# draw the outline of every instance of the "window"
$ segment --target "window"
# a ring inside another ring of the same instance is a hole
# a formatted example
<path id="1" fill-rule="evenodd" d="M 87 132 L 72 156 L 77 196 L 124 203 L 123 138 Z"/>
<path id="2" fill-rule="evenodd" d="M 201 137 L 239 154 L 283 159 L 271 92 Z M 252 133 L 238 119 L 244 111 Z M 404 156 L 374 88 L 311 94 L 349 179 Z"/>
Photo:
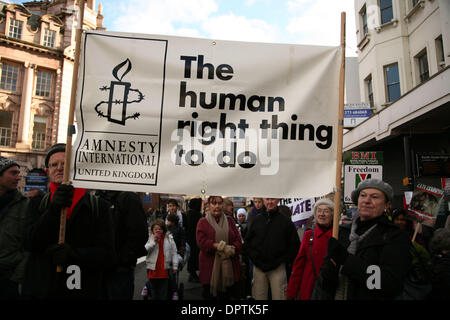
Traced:
<path id="1" fill-rule="evenodd" d="M 362 25 L 362 30 L 363 32 L 362 37 L 363 37 L 367 34 L 368 34 L 367 14 L 366 5 L 364 5 L 360 12 L 361 21 Z"/>
<path id="2" fill-rule="evenodd" d="M 381 21 L 382 25 L 383 24 L 390 22 L 393 18 L 393 15 L 392 0 L 380 0 Z"/>
<path id="3" fill-rule="evenodd" d="M 412 0 L 412 8 L 414 8 L 417 4 L 419 1 L 420 0 Z"/>
<path id="4" fill-rule="evenodd" d="M 444 68 L 445 66 L 445 60 L 443 44 L 442 39 L 442 35 L 439 36 L 439 37 L 435 39 L 436 54 L 438 66 L 438 70 L 440 70 Z"/>
<path id="5" fill-rule="evenodd" d="M 44 33 L 43 44 L 45 46 L 47 46 L 53 48 L 55 47 L 55 45 L 56 31 L 45 29 Z"/>
<path id="6" fill-rule="evenodd" d="M 12 117 L 12 112 L 0 111 L 0 146 L 5 146 L 9 147 L 11 143 L 11 137 Z"/>
<path id="7" fill-rule="evenodd" d="M 35 116 L 34 118 L 33 135 L 32 148 L 34 149 L 41 150 L 45 149 L 45 145 L 46 127 L 47 120 L 45 117 L 41 117 Z"/>
<path id="8" fill-rule="evenodd" d="M 37 71 L 36 84 L 36 90 L 35 94 L 38 96 L 45 97 L 50 97 L 52 80 L 52 75 L 49 73 L 41 71 Z"/>
<path id="9" fill-rule="evenodd" d="M 17 88 L 18 79 L 19 71 L 19 67 L 17 66 L 11 65 L 4 63 L 3 62 L 2 67 L 0 83 L 0 89 L 16 92 Z"/>
<path id="10" fill-rule="evenodd" d="M 372 76 L 370 75 L 363 81 L 365 81 L 367 96 L 369 103 L 371 108 L 374 108 L 373 88 L 372 83 Z"/>
<path id="11" fill-rule="evenodd" d="M 398 99 L 401 95 L 400 90 L 400 82 L 399 77 L 398 64 L 396 63 L 384 67 L 384 71 L 386 84 L 387 102 L 393 102 Z"/>
<path id="12" fill-rule="evenodd" d="M 429 78 L 429 70 L 428 65 L 427 54 L 426 50 L 424 50 L 416 57 L 417 61 L 419 74 L 420 82 L 421 83 L 425 81 Z"/>
<path id="13" fill-rule="evenodd" d="M 13 37 L 16 38 L 21 39 L 22 32 L 23 22 L 18 20 L 12 19 L 10 20 L 9 31 L 9 37 Z"/>

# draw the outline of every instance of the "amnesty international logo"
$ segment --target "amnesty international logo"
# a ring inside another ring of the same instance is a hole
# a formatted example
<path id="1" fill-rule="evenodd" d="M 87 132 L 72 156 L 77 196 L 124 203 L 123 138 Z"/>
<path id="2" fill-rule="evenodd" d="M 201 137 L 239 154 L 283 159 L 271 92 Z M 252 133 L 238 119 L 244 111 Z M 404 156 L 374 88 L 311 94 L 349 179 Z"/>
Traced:
<path id="1" fill-rule="evenodd" d="M 110 122 L 116 123 L 124 126 L 127 119 L 138 119 L 141 114 L 138 112 L 127 114 L 127 110 L 128 106 L 134 103 L 139 103 L 144 100 L 144 96 L 140 90 L 131 88 L 131 83 L 123 81 L 122 80 L 130 71 L 132 68 L 132 63 L 128 58 L 113 68 L 112 74 L 117 81 L 111 81 L 109 88 L 106 84 L 98 90 L 103 91 L 109 91 L 109 99 L 106 101 L 101 101 L 94 107 L 99 117 L 105 117 Z M 107 106 L 106 115 L 105 112 L 105 106 Z"/>
<path id="2" fill-rule="evenodd" d="M 135 186 L 157 186 L 158 180 L 161 146 L 161 134 L 164 99 L 165 77 L 167 49 L 168 40 L 145 37 L 133 37 L 126 34 L 85 32 L 84 37 L 79 79 L 80 87 L 77 98 L 79 102 L 76 116 L 79 127 L 73 155 L 74 164 L 71 169 L 72 180 L 96 190 L 101 185 L 105 189 L 135 191 Z"/>

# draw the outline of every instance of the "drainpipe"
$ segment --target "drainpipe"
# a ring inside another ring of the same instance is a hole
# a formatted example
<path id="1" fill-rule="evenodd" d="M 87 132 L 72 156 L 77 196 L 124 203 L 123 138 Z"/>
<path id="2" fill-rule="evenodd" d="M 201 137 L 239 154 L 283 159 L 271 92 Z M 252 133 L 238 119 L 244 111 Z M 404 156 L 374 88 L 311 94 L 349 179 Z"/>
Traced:
<path id="1" fill-rule="evenodd" d="M 412 170 L 412 165 L 411 156 L 412 158 L 410 143 L 410 136 L 405 135 L 403 138 L 403 144 L 405 164 L 405 172 L 403 182 L 403 186 L 405 186 L 407 190 L 405 191 L 413 191 L 414 187 L 414 178 Z"/>

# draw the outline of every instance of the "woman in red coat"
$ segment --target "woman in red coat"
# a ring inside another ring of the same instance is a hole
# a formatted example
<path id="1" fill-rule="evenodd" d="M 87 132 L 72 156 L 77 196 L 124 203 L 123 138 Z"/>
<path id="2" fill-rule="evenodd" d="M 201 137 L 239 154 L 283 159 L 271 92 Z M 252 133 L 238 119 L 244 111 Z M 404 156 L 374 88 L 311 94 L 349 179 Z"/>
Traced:
<path id="1" fill-rule="evenodd" d="M 215 299 L 232 298 L 235 294 L 235 284 L 239 281 L 240 273 L 240 263 L 238 258 L 242 245 L 240 234 L 233 219 L 224 214 L 222 197 L 216 196 L 211 196 L 208 200 L 209 214 L 199 220 L 196 231 L 196 238 L 198 246 L 200 250 L 199 261 L 199 277 L 203 287 L 203 297 L 206 299 Z"/>
<path id="2" fill-rule="evenodd" d="M 286 294 L 288 300 L 294 300 L 299 296 L 299 300 L 309 300 L 313 290 L 315 281 L 327 252 L 328 241 L 332 235 L 332 231 L 334 204 L 331 200 L 325 199 L 321 199 L 314 204 L 314 214 L 315 226 L 314 231 L 308 229 L 304 234 L 299 251 L 295 260 L 289 281 Z M 312 260 L 310 246 L 312 233 L 313 233 L 312 250 Z"/>

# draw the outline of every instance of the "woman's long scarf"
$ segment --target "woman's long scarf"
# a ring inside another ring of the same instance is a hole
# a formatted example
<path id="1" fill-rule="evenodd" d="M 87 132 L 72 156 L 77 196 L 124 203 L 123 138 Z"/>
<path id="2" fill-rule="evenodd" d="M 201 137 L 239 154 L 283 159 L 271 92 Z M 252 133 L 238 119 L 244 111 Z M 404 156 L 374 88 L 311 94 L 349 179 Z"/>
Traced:
<path id="1" fill-rule="evenodd" d="M 217 296 L 217 292 L 225 292 L 226 288 L 230 287 L 234 282 L 234 278 L 231 260 L 230 257 L 226 257 L 223 251 L 216 251 L 212 273 L 210 283 L 210 291 L 213 296 Z M 225 241 L 226 244 L 228 244 L 229 238 L 228 239 L 229 229 L 228 221 L 224 213 L 221 215 L 218 222 L 216 220 L 211 214 L 207 214 L 206 218 L 209 224 L 212 226 L 215 231 L 215 242 Z"/>
<path id="2" fill-rule="evenodd" d="M 352 223 L 351 230 L 349 238 L 350 243 L 347 249 L 347 252 L 353 255 L 356 254 L 357 249 L 359 245 L 372 231 L 377 225 L 376 223 L 365 232 L 359 236 L 356 232 L 358 225 L 359 217 Z M 339 279 L 338 285 L 335 296 L 335 300 L 347 300 L 348 289 L 349 281 L 348 277 L 339 272 Z"/>

